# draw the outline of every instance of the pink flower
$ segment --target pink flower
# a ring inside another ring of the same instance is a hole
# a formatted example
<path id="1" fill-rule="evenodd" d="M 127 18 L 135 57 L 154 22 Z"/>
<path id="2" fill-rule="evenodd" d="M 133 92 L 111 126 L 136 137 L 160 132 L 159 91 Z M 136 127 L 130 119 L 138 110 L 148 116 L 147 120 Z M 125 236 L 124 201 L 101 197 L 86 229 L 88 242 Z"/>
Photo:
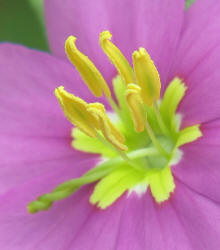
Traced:
<path id="1" fill-rule="evenodd" d="M 124 0 L 118 1 L 98 0 L 94 1 L 78 0 L 45 0 L 45 7 L 48 33 L 53 56 L 16 45 L 0 44 L 0 80 L 1 84 L 0 99 L 1 128 L 0 171 L 0 249 L 7 250 L 25 249 L 56 250 L 61 249 L 88 250 L 92 249 L 101 250 L 137 250 L 142 249 L 167 250 L 216 250 L 220 249 L 220 211 L 219 207 L 220 197 L 220 159 L 219 155 L 220 129 L 220 73 L 219 69 L 220 61 L 219 33 L 220 23 L 220 3 L 215 0 L 199 0 L 188 11 L 184 13 L 184 0 L 178 0 Z M 183 156 L 179 163 L 172 169 L 176 186 L 175 191 L 167 201 L 159 205 L 153 198 L 149 189 L 140 197 L 134 192 L 129 196 L 125 194 L 107 208 L 102 210 L 89 203 L 89 198 L 93 191 L 93 184 L 83 186 L 73 195 L 55 204 L 48 212 L 43 212 L 33 215 L 27 213 L 26 205 L 40 195 L 49 192 L 56 186 L 64 181 L 78 177 L 95 166 L 100 159 L 97 155 L 81 153 L 70 146 L 72 125 L 65 119 L 53 93 L 55 88 L 62 84 L 71 92 L 90 102 L 95 102 L 94 98 L 64 55 L 64 40 L 73 33 L 78 39 L 77 46 L 94 62 L 109 83 L 116 74 L 114 67 L 110 64 L 98 44 L 98 34 L 105 29 L 111 30 L 114 40 L 129 60 L 133 51 L 141 46 L 145 47 L 154 61 L 160 74 L 163 92 L 172 79 L 177 76 L 182 78 L 188 89 L 177 111 L 183 115 L 182 128 L 200 123 L 203 136 L 199 139 L 182 147 Z"/>

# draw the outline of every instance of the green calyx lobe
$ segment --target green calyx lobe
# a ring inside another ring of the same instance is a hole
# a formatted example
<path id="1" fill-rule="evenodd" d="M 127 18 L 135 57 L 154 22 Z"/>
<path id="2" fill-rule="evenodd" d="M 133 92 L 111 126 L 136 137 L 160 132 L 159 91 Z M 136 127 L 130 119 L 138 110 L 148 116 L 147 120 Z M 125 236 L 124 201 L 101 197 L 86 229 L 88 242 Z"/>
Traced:
<path id="1" fill-rule="evenodd" d="M 168 199 L 175 188 L 174 180 L 172 175 L 171 166 L 179 162 L 182 156 L 181 151 L 178 147 L 196 140 L 202 135 L 198 125 L 191 126 L 180 130 L 181 116 L 175 113 L 179 104 L 185 94 L 186 88 L 184 84 L 179 78 L 175 78 L 169 85 L 166 90 L 162 100 L 158 101 L 158 110 L 154 106 L 145 108 L 148 122 L 155 136 L 157 142 L 164 151 L 160 151 L 151 140 L 146 130 L 140 133 L 135 132 L 134 127 L 124 95 L 126 87 L 119 76 L 113 80 L 114 90 L 119 106 L 117 119 L 113 122 L 125 137 L 128 150 L 127 154 L 128 161 L 120 157 L 120 155 L 109 147 L 105 145 L 98 139 L 89 137 L 75 127 L 72 132 L 73 139 L 72 146 L 81 151 L 93 153 L 101 155 L 104 161 L 90 170 L 81 177 L 76 179 L 70 180 L 58 186 L 50 193 L 41 196 L 35 201 L 31 202 L 28 206 L 29 213 L 35 213 L 41 210 L 48 210 L 55 201 L 63 199 L 71 195 L 75 192 L 82 186 L 90 183 L 97 182 L 93 192 L 90 198 L 91 203 L 97 205 L 100 209 L 105 209 L 118 199 L 125 191 L 136 191 L 135 187 L 141 184 L 143 193 L 149 187 L 156 202 L 160 203 Z"/>

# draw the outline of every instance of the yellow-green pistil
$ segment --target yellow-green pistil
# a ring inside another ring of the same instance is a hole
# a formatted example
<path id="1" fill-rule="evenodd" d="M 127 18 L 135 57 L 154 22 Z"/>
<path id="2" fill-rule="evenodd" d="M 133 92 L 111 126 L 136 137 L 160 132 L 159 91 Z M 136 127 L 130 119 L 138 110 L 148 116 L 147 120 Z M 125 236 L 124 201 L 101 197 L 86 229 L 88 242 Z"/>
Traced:
<path id="1" fill-rule="evenodd" d="M 160 76 L 154 63 L 145 49 L 141 48 L 133 53 L 133 69 L 120 50 L 110 40 L 112 36 L 109 31 L 105 31 L 100 34 L 100 45 L 110 60 L 115 66 L 119 74 L 113 81 L 113 85 L 117 103 L 112 99 L 110 90 L 102 75 L 90 59 L 77 49 L 75 44 L 76 38 L 71 36 L 67 39 L 65 47 L 68 58 L 78 71 L 90 90 L 97 98 L 104 94 L 117 115 L 117 119 L 111 120 L 104 107 L 100 102 L 89 103 L 69 93 L 61 86 L 55 89 L 55 94 L 66 117 L 75 127 L 72 132 L 73 139 L 72 146 L 82 151 L 99 154 L 105 161 L 90 170 L 81 177 L 64 182 L 50 192 L 39 197 L 34 201 L 28 204 L 28 210 L 31 214 L 43 210 L 48 210 L 55 201 L 61 200 L 71 195 L 84 185 L 89 183 L 98 182 L 90 198 L 90 203 L 104 210 L 127 190 L 132 191 L 139 183 L 146 188 L 149 187 L 156 202 L 160 203 L 168 199 L 175 188 L 175 184 L 170 167 L 181 159 L 181 152 L 178 148 L 184 144 L 189 143 L 197 139 L 202 135 L 198 125 L 190 126 L 180 131 L 181 118 L 176 113 L 177 107 L 185 94 L 186 88 L 181 79 L 175 78 L 166 89 L 164 96 L 160 100 L 160 91 L 161 87 Z"/>

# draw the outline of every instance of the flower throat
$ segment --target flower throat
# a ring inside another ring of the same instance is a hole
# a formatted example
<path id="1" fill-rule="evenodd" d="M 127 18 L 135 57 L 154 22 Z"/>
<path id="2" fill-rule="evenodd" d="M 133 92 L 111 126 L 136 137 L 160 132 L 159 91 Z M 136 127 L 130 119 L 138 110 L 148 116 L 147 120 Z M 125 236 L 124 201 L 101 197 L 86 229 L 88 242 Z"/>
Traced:
<path id="1" fill-rule="evenodd" d="M 80 98 L 68 92 L 61 86 L 55 89 L 55 94 L 66 117 L 75 127 L 72 131 L 72 146 L 77 149 L 86 152 L 98 154 L 104 160 L 79 178 L 69 180 L 61 184 L 49 193 L 42 195 L 35 200 L 28 204 L 28 212 L 33 213 L 49 209 L 55 201 L 61 200 L 73 194 L 82 186 L 90 183 L 97 182 L 90 198 L 90 203 L 104 209 L 117 200 L 124 192 L 128 191 L 128 197 L 131 192 L 135 192 L 139 195 L 145 194 L 148 186 L 156 202 L 160 203 L 168 199 L 175 188 L 171 167 L 179 162 L 182 156 L 180 146 L 196 140 L 202 135 L 198 124 L 180 130 L 181 116 L 175 113 L 179 104 L 185 94 L 186 87 L 180 78 L 175 78 L 168 86 L 163 96 L 160 100 L 160 91 L 161 87 L 160 76 L 154 63 L 145 49 L 141 48 L 132 54 L 133 64 L 133 69 L 120 50 L 111 41 L 111 34 L 108 30 L 100 34 L 100 45 L 112 64 L 116 67 L 118 75 L 113 81 L 113 87 L 117 102 L 112 98 L 112 94 L 103 76 L 88 57 L 78 50 L 75 44 L 76 38 L 70 35 L 65 44 L 66 53 L 70 61 L 76 68 L 92 93 L 97 97 L 105 96 L 114 112 L 108 113 L 102 103 L 88 103 Z"/>

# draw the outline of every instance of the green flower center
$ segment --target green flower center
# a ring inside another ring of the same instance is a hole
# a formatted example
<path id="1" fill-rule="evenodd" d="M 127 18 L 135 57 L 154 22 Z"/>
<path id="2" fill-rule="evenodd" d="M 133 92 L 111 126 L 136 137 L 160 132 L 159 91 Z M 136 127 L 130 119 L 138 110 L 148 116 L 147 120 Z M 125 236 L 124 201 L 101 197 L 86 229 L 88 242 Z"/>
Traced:
<path id="1" fill-rule="evenodd" d="M 146 129 L 142 133 L 137 133 L 134 128 L 133 122 L 125 98 L 125 86 L 121 78 L 117 77 L 113 82 L 114 90 L 118 100 L 119 106 L 119 116 L 114 117 L 115 123 L 117 127 L 125 137 L 125 143 L 128 148 L 127 156 L 128 160 L 121 159 L 119 154 L 97 138 L 91 138 L 75 127 L 72 133 L 73 139 L 72 146 L 77 149 L 86 152 L 101 154 L 104 161 L 101 165 L 97 166 L 97 170 L 101 169 L 103 165 L 108 165 L 110 169 L 108 174 L 103 177 L 96 185 L 95 189 L 90 199 L 91 204 L 96 204 L 103 209 L 110 205 L 127 190 L 134 191 L 138 193 L 143 193 L 149 187 L 153 196 L 157 202 L 162 202 L 168 199 L 175 188 L 175 184 L 173 178 L 171 170 L 171 166 L 177 164 L 181 159 L 182 153 L 179 147 L 184 144 L 194 141 L 201 136 L 198 124 L 184 129 L 180 131 L 181 115 L 176 114 L 176 110 L 185 93 L 186 89 L 185 85 L 177 78 L 172 81 L 166 90 L 163 99 L 158 102 L 158 109 L 153 107 L 148 107 L 146 111 L 148 119 L 148 123 L 156 140 L 156 146 L 152 141 Z M 158 144 L 166 153 L 158 149 Z M 136 186 L 141 187 L 136 190 Z"/>
<path id="2" fill-rule="evenodd" d="M 160 99 L 160 77 L 154 64 L 147 53 L 143 48 L 133 53 L 133 70 L 118 48 L 110 42 L 111 35 L 108 31 L 100 34 L 100 42 L 104 51 L 117 69 L 119 74 L 113 81 L 113 85 L 117 103 L 111 98 L 111 93 L 103 77 L 91 61 L 76 48 L 74 37 L 67 38 L 66 51 L 70 60 L 75 66 L 94 95 L 98 97 L 104 94 L 111 105 L 114 112 L 107 115 L 104 106 L 99 103 L 87 103 L 81 99 L 65 91 L 63 87 L 59 87 L 54 91 L 68 120 L 76 126 L 72 131 L 72 146 L 80 151 L 98 154 L 102 160 L 100 164 L 95 166 L 81 177 L 67 181 L 59 185 L 50 193 L 42 195 L 28 205 L 28 210 L 31 214 L 43 210 L 48 210 L 55 201 L 63 199 L 71 195 L 84 185 L 96 182 L 94 190 L 90 198 L 90 203 L 102 209 L 107 208 L 128 190 L 128 196 L 132 191 L 142 196 L 149 188 L 155 201 L 159 203 L 168 200 L 171 194 L 176 189 L 171 169 L 172 165 L 176 165 L 182 159 L 182 153 L 179 147 L 196 140 L 202 135 L 198 125 L 191 126 L 180 130 L 181 120 L 181 115 L 176 113 L 179 104 L 186 92 L 186 87 L 180 78 L 175 78 L 168 86 L 162 99 Z"/>

